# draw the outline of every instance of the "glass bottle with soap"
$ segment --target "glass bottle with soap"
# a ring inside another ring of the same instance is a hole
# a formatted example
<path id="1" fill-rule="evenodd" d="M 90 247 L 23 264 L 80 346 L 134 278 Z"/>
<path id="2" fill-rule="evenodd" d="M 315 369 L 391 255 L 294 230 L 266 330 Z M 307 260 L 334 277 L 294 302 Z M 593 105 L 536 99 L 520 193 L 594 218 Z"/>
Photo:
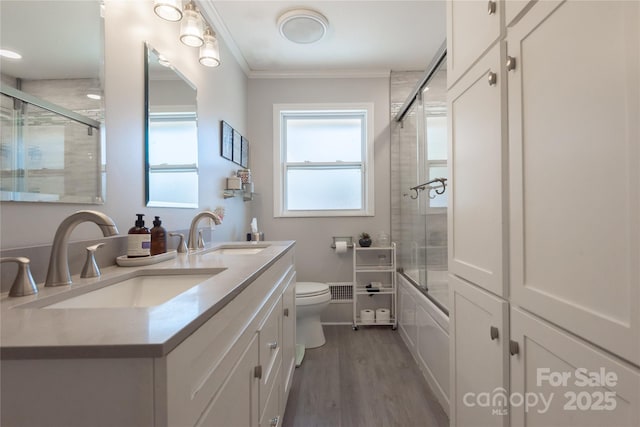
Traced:
<path id="1" fill-rule="evenodd" d="M 153 223 L 154 227 L 150 230 L 151 236 L 151 243 L 150 254 L 151 256 L 166 253 L 166 248 L 167 242 L 166 231 L 161 225 L 161 221 L 159 216 L 155 216 Z"/>
<path id="2" fill-rule="evenodd" d="M 130 228 L 128 232 L 127 243 L 127 258 L 133 258 L 150 256 L 151 242 L 151 232 L 145 225 L 143 218 L 145 214 L 136 214 L 138 218 L 135 222 L 134 227 Z"/>

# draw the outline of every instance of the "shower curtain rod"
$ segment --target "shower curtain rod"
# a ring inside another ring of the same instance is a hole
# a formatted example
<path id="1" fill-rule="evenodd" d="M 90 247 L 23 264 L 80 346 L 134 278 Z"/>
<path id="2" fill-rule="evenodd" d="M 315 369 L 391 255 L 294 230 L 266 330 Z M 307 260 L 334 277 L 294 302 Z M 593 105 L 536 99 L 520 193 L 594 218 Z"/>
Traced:
<path id="1" fill-rule="evenodd" d="M 396 122 L 400 122 L 404 117 L 416 99 L 418 95 L 427 84 L 435 73 L 440 65 L 446 59 L 446 39 L 439 48 L 431 62 L 427 68 L 427 71 L 411 93 L 407 98 L 394 119 Z"/>

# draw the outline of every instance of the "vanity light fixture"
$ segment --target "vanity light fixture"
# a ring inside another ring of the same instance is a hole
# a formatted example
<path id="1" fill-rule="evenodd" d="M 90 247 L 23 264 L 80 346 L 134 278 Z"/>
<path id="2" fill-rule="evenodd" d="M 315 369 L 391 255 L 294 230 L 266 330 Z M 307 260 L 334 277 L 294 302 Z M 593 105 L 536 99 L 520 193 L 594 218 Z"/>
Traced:
<path id="1" fill-rule="evenodd" d="M 11 59 L 21 59 L 22 55 L 14 51 L 6 49 L 0 49 L 0 57 L 3 57 Z"/>
<path id="2" fill-rule="evenodd" d="M 218 40 L 217 40 L 215 32 L 208 26 L 205 31 L 203 36 L 204 42 L 200 48 L 199 61 L 202 65 L 209 67 L 216 67 L 220 65 L 220 56 Z"/>
<path id="3" fill-rule="evenodd" d="M 182 0 L 154 0 L 154 12 L 160 17 L 168 21 L 175 22 L 182 20 L 183 14 L 181 8 Z"/>
<path id="4" fill-rule="evenodd" d="M 188 46 L 194 47 L 198 47 L 202 46 L 204 42 L 203 35 L 203 20 L 198 11 L 194 2 L 190 0 L 184 7 L 183 15 L 183 19 L 181 23 L 180 36 L 181 42 Z"/>
<path id="5" fill-rule="evenodd" d="M 313 10 L 305 9 L 294 9 L 286 12 L 279 17 L 277 24 L 281 35 L 290 41 L 301 44 L 307 44 L 316 42 L 323 38 L 327 31 L 329 24 L 328 20 L 321 14 Z"/>

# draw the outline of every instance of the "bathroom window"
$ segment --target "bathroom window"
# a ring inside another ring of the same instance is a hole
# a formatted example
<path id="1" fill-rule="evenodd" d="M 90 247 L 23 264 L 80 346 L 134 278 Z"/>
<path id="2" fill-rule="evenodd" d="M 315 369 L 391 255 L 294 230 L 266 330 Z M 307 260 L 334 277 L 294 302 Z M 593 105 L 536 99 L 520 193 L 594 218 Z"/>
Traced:
<path id="1" fill-rule="evenodd" d="M 372 128 L 373 104 L 353 104 L 321 105 L 320 104 L 274 105 L 274 180 L 275 184 L 274 213 L 276 217 L 333 216 L 373 216 L 373 133 Z"/>

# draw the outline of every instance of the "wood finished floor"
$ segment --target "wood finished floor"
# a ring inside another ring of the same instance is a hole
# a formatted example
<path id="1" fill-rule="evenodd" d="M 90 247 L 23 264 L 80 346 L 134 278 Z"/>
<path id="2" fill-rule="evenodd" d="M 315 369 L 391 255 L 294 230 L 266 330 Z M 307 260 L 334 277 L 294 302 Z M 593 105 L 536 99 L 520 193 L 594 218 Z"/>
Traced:
<path id="1" fill-rule="evenodd" d="M 429 426 L 445 427 L 449 425 L 448 417 L 433 395 L 417 365 L 397 332 L 388 327 L 363 327 L 354 332 L 349 325 L 323 326 L 327 342 L 323 347 L 307 350 L 302 365 L 296 369 L 282 427 L 425 427 Z"/>

